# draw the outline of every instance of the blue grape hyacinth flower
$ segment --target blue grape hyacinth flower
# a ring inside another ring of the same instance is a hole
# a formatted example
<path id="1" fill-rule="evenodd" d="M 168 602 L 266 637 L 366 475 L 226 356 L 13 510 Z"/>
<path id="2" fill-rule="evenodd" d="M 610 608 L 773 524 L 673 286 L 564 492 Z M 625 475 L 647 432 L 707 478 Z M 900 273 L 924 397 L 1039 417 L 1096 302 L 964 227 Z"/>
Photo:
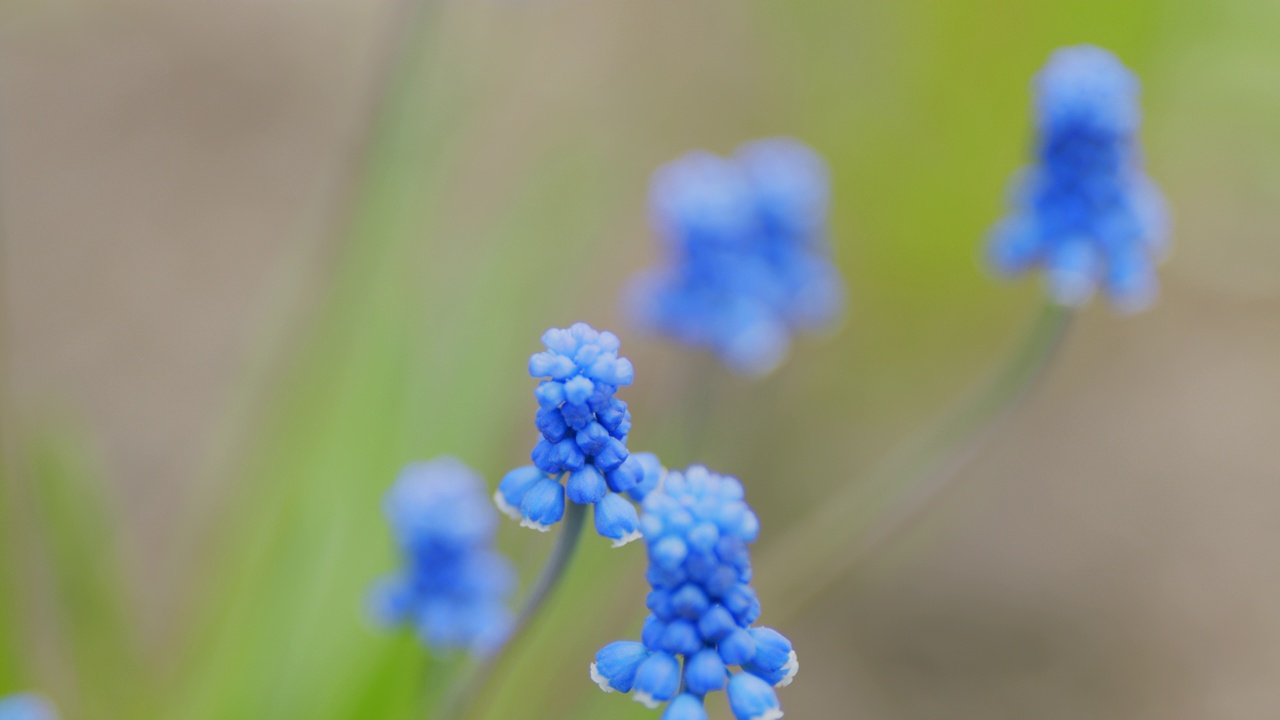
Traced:
<path id="1" fill-rule="evenodd" d="M 651 183 L 650 206 L 652 221 L 665 243 L 666 266 L 639 274 L 629 294 L 631 309 L 641 325 L 684 344 L 712 351 L 732 370 L 754 376 L 772 371 L 786 358 L 793 333 L 828 328 L 842 313 L 845 292 L 841 277 L 830 259 L 827 225 L 830 175 L 822 158 L 801 142 L 787 138 L 771 138 L 742 145 L 731 159 L 695 151 L 657 170 Z"/>
<path id="2" fill-rule="evenodd" d="M 22 693 L 0 698 L 0 720 L 56 720 L 57 716 L 51 704 L 40 696 L 30 693 Z"/>
<path id="3" fill-rule="evenodd" d="M 645 457 L 631 457 L 626 444 L 632 421 L 626 403 L 614 397 L 618 388 L 633 383 L 634 371 L 629 359 L 619 357 L 620 341 L 612 332 L 598 332 L 582 322 L 565 329 L 551 328 L 541 338 L 547 350 L 534 354 L 529 361 L 529 375 L 543 379 L 534 393 L 540 407 L 535 419 L 541 438 L 530 455 L 534 464 L 511 471 L 500 483 L 493 500 L 501 510 L 525 526 L 545 532 L 564 517 L 567 502 L 593 506 L 596 532 L 619 547 L 641 537 L 636 510 L 620 493 L 643 494 L 653 479 L 653 469 Z"/>
<path id="4" fill-rule="evenodd" d="M 464 649 L 481 656 L 498 649 L 506 639 L 515 619 L 505 602 L 515 588 L 515 573 L 507 558 L 492 548 L 498 516 L 489 502 L 482 478 L 456 458 L 445 457 L 405 466 L 384 499 L 384 510 L 403 561 L 401 570 L 378 581 L 369 597 L 373 619 L 384 625 L 412 624 L 424 643 L 437 650 Z"/>
<path id="5" fill-rule="evenodd" d="M 606 692 L 632 693 L 633 699 L 653 709 L 668 702 L 663 720 L 706 720 L 703 698 L 711 692 L 725 691 L 737 720 L 774 720 L 783 716 L 773 687 L 789 685 L 799 667 L 791 642 L 774 630 L 753 625 L 760 615 L 760 604 L 750 584 L 751 568 L 748 547 L 759 533 L 759 521 L 744 500 L 743 486 L 734 478 L 717 475 L 698 465 L 683 473 L 669 472 L 661 488 L 644 498 L 642 524 L 649 557 L 648 580 L 652 589 L 645 602 L 651 612 L 644 624 L 640 641 L 613 642 L 600 650 L 590 668 L 591 678 Z"/>
<path id="6" fill-rule="evenodd" d="M 1056 50 L 1035 80 L 1035 111 L 1038 127 L 1035 162 L 1015 179 L 1010 198 L 1011 210 L 993 231 L 988 248 L 989 264 L 1001 275 L 1014 276 L 1042 267 L 1046 275 L 1049 295 L 1058 305 L 1082 306 L 1101 288 L 1115 309 L 1132 313 L 1150 306 L 1158 291 L 1155 265 L 1167 248 L 1168 216 L 1161 194 L 1143 170 L 1137 134 L 1140 126 L 1139 81 L 1112 53 L 1097 47 L 1085 45 Z"/>

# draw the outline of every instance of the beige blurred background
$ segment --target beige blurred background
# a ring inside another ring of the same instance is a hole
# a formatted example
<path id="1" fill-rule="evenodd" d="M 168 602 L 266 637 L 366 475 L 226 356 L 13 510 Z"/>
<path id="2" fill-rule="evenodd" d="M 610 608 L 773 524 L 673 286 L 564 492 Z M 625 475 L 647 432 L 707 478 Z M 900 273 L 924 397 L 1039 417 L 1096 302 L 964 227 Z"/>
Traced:
<path id="1" fill-rule="evenodd" d="M 1047 381 L 1006 433 L 993 440 L 922 520 L 927 529 L 887 544 L 789 628 L 802 654 L 803 674 L 782 696 L 790 718 L 1084 718 L 1253 720 L 1280 716 L 1280 258 L 1280 172 L 1264 163 L 1280 148 L 1278 55 L 1242 40 L 1228 57 L 1209 41 L 1166 59 L 1183 92 L 1160 95 L 1153 143 L 1188 152 L 1158 161 L 1176 198 L 1177 250 L 1164 275 L 1166 293 L 1154 311 L 1130 320 L 1090 307 Z M 394 30 L 392 0 L 43 2 L 0 2 L 0 172 L 3 237 L 4 381 L 10 411 L 24 433 L 49 423 L 74 426 L 93 449 L 123 528 L 121 551 L 146 635 L 161 649 L 180 618 L 208 514 L 189 509 L 226 498 L 219 481 L 251 425 L 245 424 L 324 290 L 349 195 L 352 157 L 365 139 L 372 77 Z M 522 3 L 486 3 L 475 14 L 527 13 L 528 36 L 505 25 L 501 38 L 568 77 L 539 86 L 490 84 L 476 122 L 520 135 L 512 108 L 547 108 L 606 82 L 577 67 L 646 46 L 619 37 L 631 29 L 605 7 L 573 6 L 578 25 L 560 29 Z M 719 26 L 725 43 L 744 32 L 729 2 L 689 10 L 697 27 Z M 1267 121 L 1236 123 L 1215 112 L 1213 93 L 1268 109 Z M 1233 22 L 1253 27 L 1278 13 L 1252 3 Z M 455 23 L 482 44 L 481 23 L 454 5 Z M 655 9 L 640 32 L 678 29 Z M 939 388 L 918 417 L 959 391 Z"/>

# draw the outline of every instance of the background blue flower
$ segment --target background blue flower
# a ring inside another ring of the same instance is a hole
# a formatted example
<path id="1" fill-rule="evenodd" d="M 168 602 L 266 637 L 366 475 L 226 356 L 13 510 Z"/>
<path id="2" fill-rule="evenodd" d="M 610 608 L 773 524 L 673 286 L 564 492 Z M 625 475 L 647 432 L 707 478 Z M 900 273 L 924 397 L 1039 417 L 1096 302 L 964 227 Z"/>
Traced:
<path id="1" fill-rule="evenodd" d="M 664 242 L 665 266 L 639 274 L 630 294 L 632 310 L 643 325 L 682 343 L 711 350 L 730 368 L 747 374 L 764 374 L 785 360 L 793 332 L 824 328 L 834 321 L 844 306 L 844 285 L 830 258 L 827 228 L 830 177 L 824 161 L 806 145 L 789 138 L 771 138 L 742 145 L 731 159 L 695 151 L 659 169 L 653 177 L 650 199 L 652 222 Z"/>
<path id="2" fill-rule="evenodd" d="M 1039 266 L 1045 270 L 1050 295 L 1058 304 L 1081 306 L 1101 287 L 1115 307 L 1128 313 L 1148 307 L 1158 291 L 1154 265 L 1166 248 L 1168 223 L 1163 198 L 1142 169 L 1137 136 L 1140 120 L 1138 80 L 1112 53 L 1097 47 L 1086 45 L 1059 49 L 1035 79 L 1038 137 L 1035 163 L 1016 178 L 1012 189 L 1010 214 L 995 228 L 989 246 L 989 262 L 1000 274 L 1017 275 Z"/>
<path id="3" fill-rule="evenodd" d="M 649 557 L 647 577 L 652 589 L 645 601 L 651 612 L 644 625 L 640 642 L 621 641 L 602 647 L 591 666 L 591 678 L 606 691 L 631 692 L 634 700 L 652 708 L 670 701 L 665 718 L 706 718 L 701 699 L 711 692 L 727 690 L 732 711 L 739 720 L 769 720 L 783 716 L 773 687 L 788 685 L 798 670 L 798 660 L 789 640 L 772 629 L 752 626 L 760 614 L 760 605 L 750 584 L 752 571 L 747 546 L 758 537 L 759 521 L 745 502 L 743 488 L 736 479 L 715 474 L 698 465 L 682 473 L 667 473 L 662 486 L 644 499 L 642 524 Z M 744 672 L 730 673 L 736 665 Z"/>
<path id="4" fill-rule="evenodd" d="M 507 558 L 492 548 L 498 516 L 488 500 L 482 478 L 458 459 L 447 457 L 406 466 L 386 495 L 384 509 L 403 560 L 401 571 L 380 580 L 371 592 L 370 604 L 375 620 L 388 625 L 411 623 L 427 645 L 437 649 L 463 648 L 482 655 L 501 646 L 512 626 L 513 616 L 505 602 L 515 587 L 515 574 Z"/>
<path id="5" fill-rule="evenodd" d="M 23 693 L 0 698 L 0 720 L 56 720 L 57 716 L 51 704 L 40 696 L 29 693 Z"/>
<path id="6" fill-rule="evenodd" d="M 535 420 L 542 437 L 531 453 L 533 465 L 516 469 L 502 479 L 493 499 L 501 510 L 524 525 L 544 532 L 564 517 L 567 500 L 578 505 L 593 505 L 596 531 L 619 547 L 640 537 L 638 516 L 633 506 L 619 493 L 642 497 L 656 482 L 660 467 L 648 456 L 632 458 L 625 443 L 632 423 L 626 403 L 613 396 L 619 387 L 632 384 L 634 373 L 630 361 L 618 356 L 620 341 L 612 332 L 599 332 L 582 322 L 565 329 L 549 329 L 541 338 L 547 349 L 530 357 L 529 372 L 534 377 L 545 378 L 534 392 L 540 407 Z"/>

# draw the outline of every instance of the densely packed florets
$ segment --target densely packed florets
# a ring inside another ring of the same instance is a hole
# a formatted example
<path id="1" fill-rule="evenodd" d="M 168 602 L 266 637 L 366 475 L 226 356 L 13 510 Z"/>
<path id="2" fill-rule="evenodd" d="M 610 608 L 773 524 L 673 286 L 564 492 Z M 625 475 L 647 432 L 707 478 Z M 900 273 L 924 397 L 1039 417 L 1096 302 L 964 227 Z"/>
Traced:
<path id="1" fill-rule="evenodd" d="M 641 522 L 649 557 L 647 578 L 652 588 L 646 603 L 651 612 L 644 625 L 640 642 L 618 641 L 601 649 L 591 667 L 591 677 L 606 691 L 632 692 L 635 700 L 652 708 L 669 701 L 663 720 L 705 720 L 704 695 L 727 689 L 731 708 L 738 720 L 770 720 L 783 716 L 773 687 L 789 685 L 799 666 L 790 641 L 772 629 L 752 626 L 762 610 L 751 584 L 751 566 L 747 545 L 757 539 L 759 520 L 745 502 L 743 488 L 736 479 L 715 474 L 698 465 L 684 473 L 668 472 L 661 489 L 645 497 Z M 729 672 L 736 665 L 744 672 Z"/>
<path id="2" fill-rule="evenodd" d="M 613 396 L 619 387 L 633 383 L 633 367 L 627 359 L 618 356 L 620 342 L 612 332 L 598 332 L 582 322 L 567 329 L 549 329 L 541 338 L 547 349 L 530 357 L 529 375 L 544 379 L 534 392 L 540 407 L 535 422 L 542 437 L 531 453 L 533 465 L 516 469 L 503 478 L 494 497 L 499 508 L 525 526 L 544 531 L 563 518 L 567 501 L 594 506 L 596 532 L 620 546 L 640 537 L 636 509 L 619 493 L 645 491 L 644 485 L 654 474 L 640 458 L 631 458 L 626 443 L 632 421 L 626 403 Z"/>
<path id="3" fill-rule="evenodd" d="M 370 600 L 375 619 L 385 624 L 411 623 L 427 645 L 439 649 L 463 648 L 481 655 L 495 650 L 506 640 L 514 618 L 505 603 L 515 586 L 515 574 L 507 559 L 492 548 L 498 515 L 489 503 L 482 478 L 460 461 L 449 457 L 405 466 L 384 500 L 384 509 L 403 560 L 402 570 L 378 582 Z"/>
<path id="4" fill-rule="evenodd" d="M 682 343 L 711 350 L 734 370 L 754 374 L 769 372 L 787 356 L 792 332 L 817 329 L 832 323 L 844 306 L 844 286 L 831 260 L 826 230 L 829 189 L 828 171 L 822 159 L 802 143 L 785 137 L 746 143 L 728 160 L 705 152 L 693 152 L 657 170 L 652 183 L 650 203 L 654 226 L 666 241 L 667 266 L 641 275 L 632 294 L 635 313 L 643 324 Z"/>
<path id="5" fill-rule="evenodd" d="M 1167 244 L 1167 214 L 1160 193 L 1142 170 L 1137 134 L 1140 122 L 1138 79 L 1111 53 L 1092 45 L 1058 49 L 1035 80 L 1038 135 L 1036 162 L 1017 178 L 1011 193 L 1011 213 L 995 228 L 989 248 L 990 263 L 1000 274 L 1017 275 L 1039 266 L 1045 268 L 1050 296 L 1061 305 L 1083 305 L 1100 286 L 1115 307 L 1132 312 L 1149 306 L 1157 291 L 1155 265 Z"/>

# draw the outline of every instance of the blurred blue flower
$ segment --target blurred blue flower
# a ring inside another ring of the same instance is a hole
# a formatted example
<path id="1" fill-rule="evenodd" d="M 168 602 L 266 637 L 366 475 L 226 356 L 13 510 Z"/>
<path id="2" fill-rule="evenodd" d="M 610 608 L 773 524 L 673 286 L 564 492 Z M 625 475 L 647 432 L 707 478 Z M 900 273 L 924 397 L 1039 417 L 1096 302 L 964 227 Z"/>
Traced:
<path id="1" fill-rule="evenodd" d="M 1101 287 L 1114 307 L 1128 313 L 1149 307 L 1157 293 L 1156 263 L 1167 248 L 1168 220 L 1163 197 L 1143 171 L 1137 136 L 1140 123 L 1139 80 L 1112 53 L 1094 46 L 1083 45 L 1056 50 L 1035 80 L 1038 135 L 1036 162 L 1015 179 L 1010 197 L 1011 210 L 993 231 L 988 250 L 989 262 L 998 273 L 1011 277 L 1041 266 L 1046 273 L 1049 294 L 1056 303 L 1071 306 L 1083 305 Z"/>
<path id="2" fill-rule="evenodd" d="M 695 151 L 659 169 L 653 178 L 650 197 L 651 215 L 656 229 L 665 240 L 666 266 L 639 274 L 629 294 L 631 309 L 642 325 L 679 342 L 712 351 L 733 371 L 762 375 L 776 368 L 787 356 L 792 333 L 827 328 L 844 308 L 844 285 L 831 259 L 826 228 L 829 198 L 829 173 L 823 160 L 806 145 L 789 138 L 771 138 L 742 145 L 731 159 Z"/>
<path id="3" fill-rule="evenodd" d="M 23 693 L 0 698 L 0 720 L 56 720 L 57 716 L 51 704 L 43 698 L 37 695 L 29 693 Z"/>
<path id="4" fill-rule="evenodd" d="M 534 464 L 511 471 L 500 483 L 493 500 L 501 510 L 524 525 L 544 532 L 562 519 L 568 502 L 594 506 L 595 528 L 618 548 L 640 537 L 638 516 L 634 507 L 620 495 L 625 492 L 639 498 L 658 483 L 662 468 L 651 455 L 630 456 L 626 443 L 632 421 L 626 403 L 613 396 L 619 387 L 632 384 L 634 371 L 629 360 L 618 356 L 620 342 L 614 333 L 597 331 L 582 322 L 565 329 L 550 329 L 541 337 L 547 351 L 534 354 L 528 363 L 531 376 L 545 378 L 534 392 L 540 407 L 535 420 L 542 437 L 530 455 Z"/>
<path id="5" fill-rule="evenodd" d="M 772 720 L 783 716 L 773 687 L 789 685 L 798 669 L 798 660 L 789 640 L 767 627 L 751 627 L 760 615 L 760 605 L 750 584 L 751 568 L 747 545 L 757 539 L 759 520 L 745 502 L 743 488 L 736 479 L 717 475 L 698 465 L 683 472 L 668 472 L 660 489 L 651 492 L 643 502 L 642 526 L 650 560 L 647 578 L 652 588 L 645 603 L 651 612 L 644 625 L 640 642 L 620 641 L 605 646 L 597 654 L 590 670 L 592 679 L 606 691 L 632 692 L 633 699 L 651 708 L 670 702 L 663 719 L 691 720 L 707 718 L 701 700 L 711 692 L 726 690 L 733 713 L 740 720 Z M 743 672 L 730 672 L 735 665 Z"/>
<path id="6" fill-rule="evenodd" d="M 505 603 L 515 587 L 515 574 L 507 558 L 492 548 L 498 518 L 487 498 L 484 483 L 480 476 L 456 458 L 445 457 L 405 466 L 384 499 L 384 510 L 403 560 L 402 570 L 378 581 L 370 594 L 370 610 L 375 620 L 384 625 L 412 624 L 425 644 L 438 649 L 466 649 L 480 656 L 501 647 L 513 625 L 513 615 Z"/>

